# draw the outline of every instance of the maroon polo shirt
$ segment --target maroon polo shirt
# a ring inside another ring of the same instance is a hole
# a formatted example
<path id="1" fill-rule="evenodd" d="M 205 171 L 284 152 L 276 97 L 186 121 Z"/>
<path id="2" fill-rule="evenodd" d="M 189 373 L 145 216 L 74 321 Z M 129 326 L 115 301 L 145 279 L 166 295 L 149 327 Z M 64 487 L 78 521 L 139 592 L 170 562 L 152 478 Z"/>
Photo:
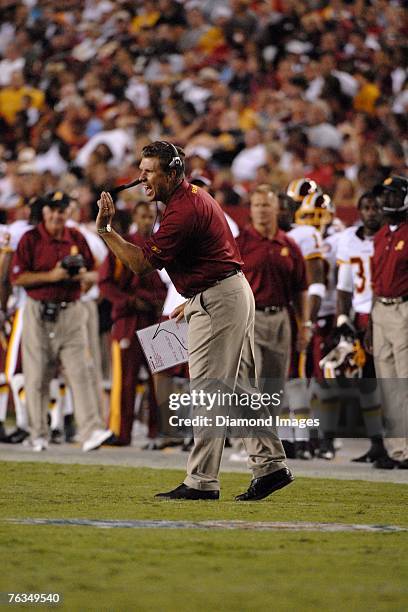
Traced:
<path id="1" fill-rule="evenodd" d="M 389 224 L 385 225 L 375 234 L 374 241 L 373 274 L 373 288 L 375 296 L 395 298 L 408 295 L 408 221 L 400 224 L 395 231 L 391 231 Z"/>
<path id="2" fill-rule="evenodd" d="M 52 270 L 65 256 L 70 255 L 81 254 L 84 258 L 85 266 L 88 270 L 94 268 L 94 259 L 84 236 L 77 229 L 65 227 L 61 238 L 54 238 L 47 231 L 43 223 L 25 233 L 19 242 L 13 257 L 11 269 L 11 283 L 15 281 L 22 272 L 44 272 Z M 63 281 L 55 283 L 48 283 L 25 289 L 28 295 L 33 299 L 41 301 L 67 302 L 79 299 L 81 291 L 79 282 Z"/>
<path id="3" fill-rule="evenodd" d="M 183 180 L 170 198 L 162 218 L 159 230 L 151 238 L 146 241 L 143 250 L 144 255 L 154 268 L 159 269 L 165 268 L 179 293 L 185 297 L 191 297 L 212 286 L 230 272 L 242 266 L 240 254 L 221 207 L 206 191 Z"/>
<path id="4" fill-rule="evenodd" d="M 237 241 L 244 263 L 243 269 L 254 294 L 256 306 L 260 308 L 271 306 L 288 306 L 295 298 L 298 293 L 307 289 L 305 265 L 301 251 L 294 241 L 283 231 L 278 230 L 274 238 L 270 239 L 262 236 L 250 224 L 238 236 Z"/>
<path id="5" fill-rule="evenodd" d="M 112 318 L 114 322 L 127 317 L 134 317 L 139 314 L 143 316 L 143 320 L 150 319 L 145 325 L 153 324 L 157 319 L 156 311 L 161 309 L 167 294 L 167 288 L 156 271 L 147 275 L 136 275 L 121 262 L 111 251 L 110 251 L 98 271 L 100 292 L 112 303 Z M 141 298 L 151 306 L 151 310 L 138 313 L 133 303 L 133 297 Z M 143 248 L 144 240 L 140 234 L 136 233 L 123 237 L 129 242 Z"/>

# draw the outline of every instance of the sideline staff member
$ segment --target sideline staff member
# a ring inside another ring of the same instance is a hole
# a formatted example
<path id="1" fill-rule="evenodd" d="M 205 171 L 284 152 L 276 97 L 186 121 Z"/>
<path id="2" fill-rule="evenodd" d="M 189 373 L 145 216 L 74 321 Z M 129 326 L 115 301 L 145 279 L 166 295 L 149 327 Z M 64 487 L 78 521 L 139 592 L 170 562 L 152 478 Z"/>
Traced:
<path id="1" fill-rule="evenodd" d="M 28 295 L 23 318 L 22 350 L 23 368 L 33 450 L 39 451 L 47 449 L 47 415 L 49 395 L 49 383 L 60 360 L 68 379 L 74 397 L 75 413 L 84 452 L 98 448 L 113 433 L 105 429 L 99 415 L 95 391 L 92 385 L 88 365 L 87 348 L 86 313 L 80 299 L 80 283 L 94 280 L 94 272 L 88 272 L 94 265 L 93 257 L 85 239 L 79 231 L 65 226 L 70 198 L 61 191 L 56 191 L 45 198 L 43 210 L 43 222 L 25 234 L 19 243 L 12 262 L 12 283 L 24 287 Z M 67 260 L 68 256 L 81 256 L 83 261 Z"/>
<path id="2" fill-rule="evenodd" d="M 188 342 L 190 376 L 192 380 L 211 381 L 233 381 L 233 386 L 248 387 L 250 378 L 255 376 L 254 349 L 254 298 L 249 285 L 240 269 L 242 263 L 237 247 L 220 206 L 209 194 L 184 180 L 183 152 L 170 143 L 159 141 L 146 146 L 142 152 L 140 179 L 144 186 L 146 197 L 151 201 L 162 201 L 166 206 L 159 230 L 140 248 L 129 243 L 110 228 L 115 209 L 110 194 L 103 192 L 99 201 L 99 213 L 96 221 L 98 230 L 117 257 L 138 274 L 165 267 L 176 288 L 188 300 L 171 313 L 181 319 L 183 315 L 189 324 Z M 276 433 L 272 430 L 268 436 L 245 438 L 244 443 L 249 456 L 248 462 L 254 477 L 247 491 L 235 499 L 242 501 L 261 499 L 290 483 L 294 479 L 284 463 L 285 456 L 282 445 Z M 160 493 L 158 497 L 170 499 L 219 499 L 218 474 L 226 436 L 215 437 L 196 438 L 187 464 L 187 476 L 182 485 L 167 493 Z"/>
<path id="3" fill-rule="evenodd" d="M 287 377 L 289 364 L 291 340 L 291 332 L 288 308 L 292 303 L 299 318 L 298 347 L 299 351 L 306 350 L 310 335 L 310 326 L 308 319 L 308 299 L 305 263 L 301 251 L 294 241 L 283 231 L 278 226 L 279 199 L 269 185 L 261 185 L 253 191 L 250 200 L 250 211 L 252 223 L 242 230 L 237 241 L 244 264 L 244 272 L 254 294 L 255 302 L 255 348 L 256 362 L 260 379 L 263 385 L 262 390 L 271 393 L 282 388 Z"/>
<path id="4" fill-rule="evenodd" d="M 374 240 L 373 277 L 374 299 L 372 313 L 373 335 L 373 351 L 376 373 L 382 386 L 385 414 L 394 424 L 394 430 L 389 432 L 386 441 L 390 457 L 379 458 L 373 466 L 380 469 L 408 469 L 408 396 L 407 389 L 408 367 L 408 181 L 406 177 L 392 176 L 374 188 L 374 193 L 377 197 L 387 222 L 377 233 Z"/>

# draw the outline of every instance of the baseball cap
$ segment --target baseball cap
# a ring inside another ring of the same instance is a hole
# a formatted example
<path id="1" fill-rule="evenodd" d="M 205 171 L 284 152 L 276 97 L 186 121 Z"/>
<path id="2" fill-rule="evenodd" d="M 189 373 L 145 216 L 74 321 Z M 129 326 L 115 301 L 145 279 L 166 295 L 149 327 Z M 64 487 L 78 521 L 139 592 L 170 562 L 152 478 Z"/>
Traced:
<path id="1" fill-rule="evenodd" d="M 57 190 L 46 195 L 44 204 L 52 208 L 60 208 L 64 210 L 69 206 L 71 198 L 67 194 L 60 190 Z"/>
<path id="2" fill-rule="evenodd" d="M 378 195 L 385 190 L 397 192 L 401 192 L 406 194 L 408 190 L 408 178 L 404 177 L 397 176 L 393 176 L 385 179 L 382 184 L 377 184 L 373 189 L 374 195 Z"/>

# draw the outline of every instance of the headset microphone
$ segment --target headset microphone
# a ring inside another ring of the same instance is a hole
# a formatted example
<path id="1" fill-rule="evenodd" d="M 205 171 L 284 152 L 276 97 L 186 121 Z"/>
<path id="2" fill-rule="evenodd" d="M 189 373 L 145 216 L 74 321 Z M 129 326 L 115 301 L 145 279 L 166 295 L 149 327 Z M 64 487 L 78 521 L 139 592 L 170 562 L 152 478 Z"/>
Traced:
<path id="1" fill-rule="evenodd" d="M 119 186 L 112 189 L 110 191 L 111 194 L 114 195 L 124 190 L 129 189 L 140 184 L 142 182 L 141 179 L 136 179 L 136 180 Z"/>

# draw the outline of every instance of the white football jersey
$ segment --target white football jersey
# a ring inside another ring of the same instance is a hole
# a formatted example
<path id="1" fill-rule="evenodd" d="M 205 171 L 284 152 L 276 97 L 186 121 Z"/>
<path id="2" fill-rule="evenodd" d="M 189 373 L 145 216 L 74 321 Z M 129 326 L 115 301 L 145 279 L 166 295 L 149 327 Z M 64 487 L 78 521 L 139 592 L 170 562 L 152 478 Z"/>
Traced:
<path id="1" fill-rule="evenodd" d="M 34 227 L 26 220 L 16 220 L 8 226 L 8 244 L 6 246 L 14 252 L 17 248 L 19 242 L 23 235 Z M 8 305 L 11 309 L 22 308 L 25 304 L 27 295 L 25 289 L 22 287 L 13 286 L 12 294 L 9 299 Z"/>
<path id="2" fill-rule="evenodd" d="M 294 240 L 299 247 L 305 260 L 309 259 L 313 259 L 318 257 L 322 257 L 322 241 L 320 233 L 312 226 L 308 225 L 299 225 L 295 224 L 287 234 Z"/>
<path id="3" fill-rule="evenodd" d="M 321 304 L 318 315 L 320 317 L 336 314 L 336 286 L 337 280 L 336 275 L 338 245 L 343 232 L 335 232 L 323 239 L 322 249 L 324 264 L 325 280 L 326 292 Z"/>
<path id="4" fill-rule="evenodd" d="M 352 293 L 352 304 L 353 308 L 356 313 L 369 314 L 371 311 L 373 291 L 372 290 L 372 281 L 371 266 L 374 253 L 374 237 L 364 237 L 362 227 L 353 226 L 345 231 L 341 236 L 338 247 L 337 258 L 339 269 L 337 289 Z"/>

